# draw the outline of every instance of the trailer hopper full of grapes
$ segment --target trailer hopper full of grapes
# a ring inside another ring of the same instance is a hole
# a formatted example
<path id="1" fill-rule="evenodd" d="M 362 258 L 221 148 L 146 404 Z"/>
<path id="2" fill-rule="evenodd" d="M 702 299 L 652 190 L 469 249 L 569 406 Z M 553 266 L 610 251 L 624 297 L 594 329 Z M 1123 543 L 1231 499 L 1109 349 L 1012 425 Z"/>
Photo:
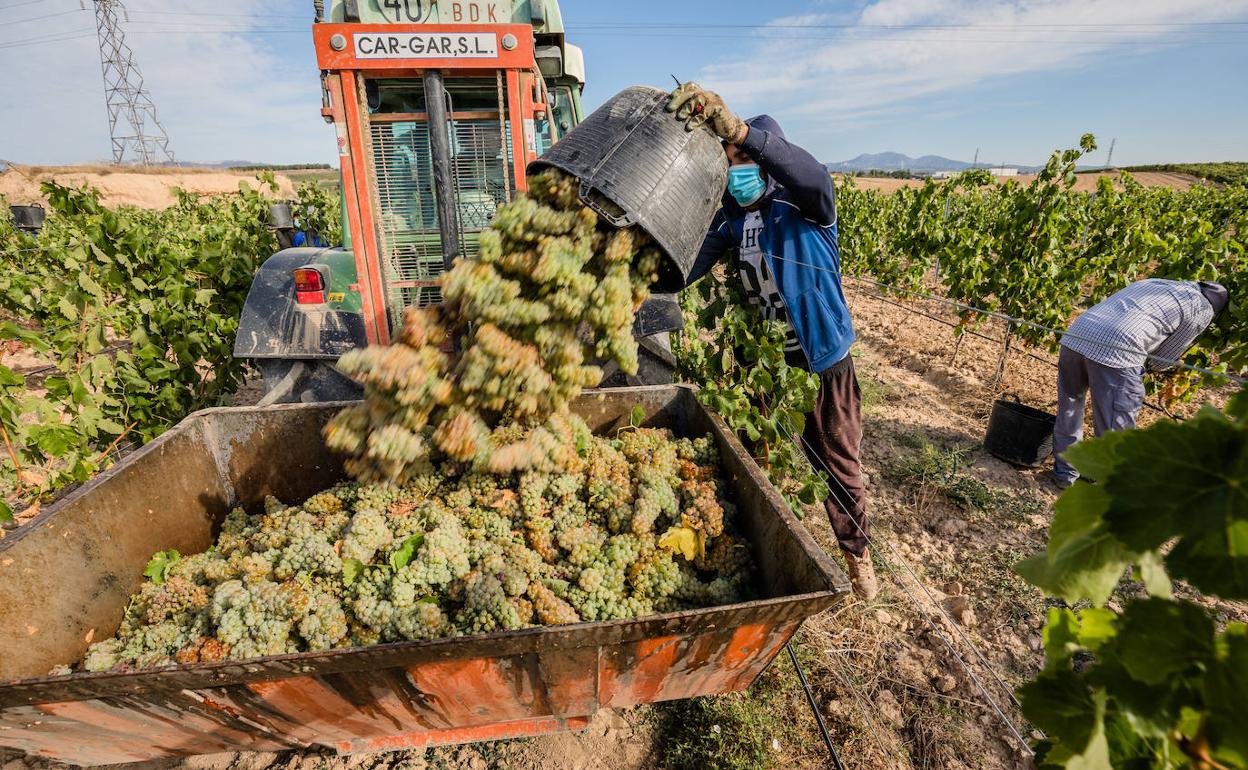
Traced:
<path id="1" fill-rule="evenodd" d="M 458 255 L 475 255 L 479 235 L 502 205 L 526 188 L 526 167 L 581 122 L 585 68 L 582 50 L 566 41 L 558 0 L 329 0 L 311 30 L 323 88 L 322 115 L 336 131 L 342 183 L 343 244 L 319 248 L 287 248 L 269 257 L 258 271 L 241 316 L 234 354 L 261 369 L 267 404 L 357 398 L 359 389 L 335 371 L 335 360 L 353 347 L 387 343 L 405 308 L 440 302 L 437 279 Z M 634 331 L 641 343 L 641 370 L 634 377 L 608 371 L 608 384 L 655 384 L 671 381 L 672 358 L 666 332 L 681 328 L 680 308 L 669 294 L 644 306 Z"/>
<path id="2" fill-rule="evenodd" d="M 319 431 L 341 402 L 200 411 L 54 505 L 0 543 L 0 762 L 7 750 L 79 765 L 102 765 L 224 751 L 306 749 L 367 752 L 533 735 L 584 727 L 597 710 L 744 689 L 769 665 L 803 621 L 847 596 L 848 581 L 799 523 L 722 420 L 699 404 L 692 389 L 679 385 L 587 391 L 572 406 L 598 433 L 628 426 L 638 405 L 648 425 L 671 427 L 679 435 L 713 435 L 738 510 L 737 523 L 753 546 L 759 599 L 743 603 L 615 621 L 535 628 L 503 633 L 116 673 L 47 675 L 52 668 L 78 660 L 90 642 L 112 635 L 152 553 L 172 547 L 189 554 L 209 547 L 224 516 L 236 504 L 256 511 L 266 495 L 299 501 L 343 477 L 340 459 L 326 449 Z"/>

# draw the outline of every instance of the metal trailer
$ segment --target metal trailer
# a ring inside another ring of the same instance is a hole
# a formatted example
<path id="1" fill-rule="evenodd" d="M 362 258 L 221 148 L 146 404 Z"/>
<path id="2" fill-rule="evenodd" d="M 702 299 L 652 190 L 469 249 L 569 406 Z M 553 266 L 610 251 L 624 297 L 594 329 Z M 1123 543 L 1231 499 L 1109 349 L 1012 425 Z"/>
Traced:
<path id="1" fill-rule="evenodd" d="M 0 546 L 0 747 L 78 765 L 101 765 L 234 750 L 332 749 L 345 754 L 536 735 L 583 728 L 597 710 L 740 690 L 750 685 L 807 619 L 845 598 L 850 584 L 785 504 L 723 421 L 700 405 L 689 386 L 659 386 L 587 391 L 573 407 L 599 433 L 627 425 L 636 404 L 644 409 L 647 425 L 670 427 L 680 435 L 713 435 L 738 508 L 738 524 L 753 545 L 759 600 L 627 620 L 535 628 L 502 633 L 119 673 L 45 674 L 55 666 L 78 660 L 90 642 L 112 634 L 151 554 L 160 549 L 200 552 L 212 543 L 218 523 L 236 505 L 257 509 L 266 495 L 298 501 L 342 478 L 341 461 L 326 449 L 319 430 L 342 403 L 204 409 L 48 509 Z"/>

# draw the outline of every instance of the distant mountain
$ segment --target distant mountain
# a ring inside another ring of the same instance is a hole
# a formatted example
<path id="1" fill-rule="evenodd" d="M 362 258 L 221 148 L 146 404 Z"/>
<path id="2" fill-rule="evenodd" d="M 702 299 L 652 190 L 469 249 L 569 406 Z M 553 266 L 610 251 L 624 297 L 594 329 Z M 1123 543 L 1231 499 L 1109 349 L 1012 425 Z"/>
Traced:
<path id="1" fill-rule="evenodd" d="M 826 164 L 829 169 L 834 172 L 850 173 L 860 171 L 894 171 L 907 170 L 917 172 L 958 171 L 972 167 L 970 163 L 958 161 L 935 155 L 926 155 L 916 158 L 897 152 L 883 152 L 871 154 L 862 154 L 850 160 Z"/>
<path id="2" fill-rule="evenodd" d="M 894 151 L 870 154 L 862 154 L 850 160 L 825 164 L 830 171 L 844 173 L 875 171 L 899 171 L 906 170 L 917 173 L 954 172 L 972 168 L 972 163 L 955 160 L 936 155 L 925 155 L 915 158 Z M 977 165 L 982 168 L 1004 166 L 1018 169 L 1023 172 L 1034 171 L 1036 167 L 981 162 Z"/>

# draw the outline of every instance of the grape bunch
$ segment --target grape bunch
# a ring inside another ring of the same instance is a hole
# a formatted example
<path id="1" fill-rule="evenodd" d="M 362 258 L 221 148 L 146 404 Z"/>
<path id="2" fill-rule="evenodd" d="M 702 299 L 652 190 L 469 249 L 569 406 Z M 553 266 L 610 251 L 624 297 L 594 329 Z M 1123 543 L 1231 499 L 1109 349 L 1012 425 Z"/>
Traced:
<path id="1" fill-rule="evenodd" d="M 531 469 L 547 473 L 578 470 L 590 431 L 567 408 L 582 388 L 599 383 L 603 371 L 590 361 L 614 361 L 627 373 L 637 372 L 637 346 L 632 334 L 633 317 L 659 270 L 660 251 L 640 229 L 613 229 L 579 201 L 577 180 L 555 170 L 530 179 L 530 191 L 500 209 L 490 228 L 481 234 L 477 257 L 460 257 L 440 281 L 444 303 L 438 308 L 407 309 L 402 330 L 394 344 L 353 351 L 340 358 L 339 369 L 364 384 L 366 403 L 344 410 L 325 427 L 326 444 L 347 456 L 346 469 L 358 481 L 406 483 L 449 461 L 464 471 L 504 474 Z M 449 355 L 450 340 L 457 340 L 458 354 Z"/>
<path id="2" fill-rule="evenodd" d="M 157 579 L 145 581 L 130 603 L 116 637 L 93 644 L 80 666 L 91 671 L 119 671 L 502 631 L 536 625 L 625 618 L 748 599 L 752 566 L 748 545 L 732 524 L 732 509 L 722 497 L 717 467 L 703 440 L 675 439 L 666 431 L 626 428 L 614 438 L 586 436 L 577 471 L 530 469 L 506 473 L 454 473 L 444 467 L 401 484 L 345 483 L 319 493 L 294 506 L 269 498 L 258 514 L 235 510 L 226 517 L 214 548 L 175 560 Z M 662 533 L 694 521 L 718 523 L 704 531 L 706 551 L 690 558 L 660 544 Z"/>

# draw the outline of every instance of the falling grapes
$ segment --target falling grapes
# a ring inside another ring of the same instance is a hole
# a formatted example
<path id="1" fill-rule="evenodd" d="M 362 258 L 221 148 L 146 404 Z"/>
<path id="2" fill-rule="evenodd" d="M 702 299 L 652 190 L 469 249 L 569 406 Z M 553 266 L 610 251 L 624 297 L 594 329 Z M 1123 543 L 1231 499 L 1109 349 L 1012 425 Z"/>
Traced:
<path id="1" fill-rule="evenodd" d="M 353 351 L 342 357 L 339 368 L 365 385 L 365 403 L 342 411 L 325 428 L 328 446 L 348 456 L 347 471 L 361 482 L 406 482 L 449 460 L 459 466 L 458 472 L 577 471 L 588 428 L 567 409 L 582 388 L 598 384 L 603 372 L 593 361 L 615 362 L 625 373 L 637 372 L 637 346 L 632 334 L 633 313 L 646 298 L 659 264 L 659 250 L 640 229 L 612 229 L 579 201 L 575 179 L 554 170 L 532 178 L 529 193 L 501 209 L 491 228 L 481 233 L 478 257 L 460 258 L 442 280 L 443 306 L 406 310 L 402 332 L 394 344 Z M 445 350 L 450 339 L 459 339 L 460 353 L 452 357 Z"/>

